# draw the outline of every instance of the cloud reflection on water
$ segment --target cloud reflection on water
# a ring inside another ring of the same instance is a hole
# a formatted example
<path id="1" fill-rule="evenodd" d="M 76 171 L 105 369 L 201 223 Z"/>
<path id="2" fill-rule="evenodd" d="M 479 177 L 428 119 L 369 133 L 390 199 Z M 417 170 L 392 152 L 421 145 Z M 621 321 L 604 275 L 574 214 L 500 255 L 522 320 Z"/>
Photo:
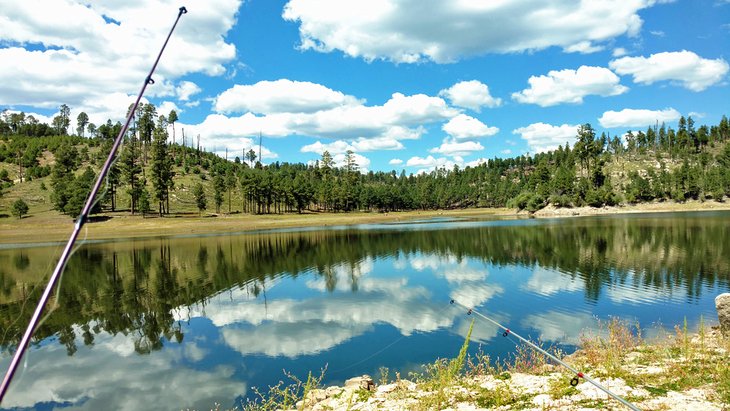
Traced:
<path id="1" fill-rule="evenodd" d="M 300 299 L 286 298 L 270 299 L 265 302 L 240 288 L 208 300 L 204 306 L 183 307 L 177 315 L 181 318 L 207 317 L 220 329 L 226 344 L 243 355 L 259 354 L 295 358 L 302 355 L 311 355 L 323 352 L 370 331 L 375 324 L 388 324 L 394 327 L 405 337 L 417 332 L 426 333 L 453 327 L 456 318 L 464 314 L 449 309 L 445 301 L 436 301 L 430 290 L 424 286 L 410 283 L 408 277 L 377 277 L 373 275 L 374 263 L 372 259 L 365 259 L 360 262 L 336 265 L 327 270 L 328 279 L 320 276 L 306 279 L 305 287 L 319 293 Z M 437 278 L 445 278 L 449 286 L 449 296 L 467 305 L 479 306 L 505 290 L 497 284 L 486 284 L 487 270 L 470 267 L 465 261 L 458 262 L 454 255 L 414 255 L 409 260 L 410 267 L 419 271 L 427 269 L 434 270 Z M 491 337 L 479 334 L 477 340 L 486 341 Z M 351 293 L 353 281 L 357 283 L 357 292 Z"/>
<path id="2" fill-rule="evenodd" d="M 81 347 L 85 355 L 65 356 L 58 353 L 65 350 L 62 345 L 50 344 L 31 350 L 27 357 L 26 366 L 15 380 L 3 402 L 3 407 L 36 408 L 42 403 L 64 404 L 63 410 L 88 410 L 115 409 L 124 411 L 182 409 L 186 408 L 209 409 L 222 400 L 228 400 L 247 393 L 247 383 L 235 379 L 233 367 L 219 366 L 204 370 L 185 365 L 185 360 L 200 361 L 205 354 L 195 343 L 186 343 L 184 349 L 164 349 L 149 355 L 138 355 L 134 353 L 134 336 L 118 334 L 113 336 L 103 332 L 96 336 L 94 348 Z M 0 362 L 0 367 L 5 369 L 9 362 L 7 358 Z"/>

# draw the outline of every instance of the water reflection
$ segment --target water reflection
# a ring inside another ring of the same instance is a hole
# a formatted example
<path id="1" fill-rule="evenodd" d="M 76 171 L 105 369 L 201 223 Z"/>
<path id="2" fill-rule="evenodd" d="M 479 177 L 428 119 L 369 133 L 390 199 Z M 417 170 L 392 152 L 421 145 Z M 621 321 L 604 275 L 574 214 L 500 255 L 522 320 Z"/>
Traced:
<path id="1" fill-rule="evenodd" d="M 50 404 L 70 410 L 94 410 L 107 409 L 130 410 L 198 408 L 209 409 L 215 401 L 234 398 L 247 390 L 245 383 L 233 379 L 234 367 L 218 365 L 203 369 L 185 365 L 186 353 L 176 347 L 158 352 L 153 356 L 141 356 L 136 354 L 134 337 L 118 334 L 114 336 L 103 332 L 97 335 L 97 343 L 93 349 L 79 351 L 79 355 L 70 358 L 61 352 L 65 348 L 52 344 L 32 352 L 27 366 L 14 381 L 10 392 L 3 401 L 3 408 L 50 408 Z M 194 345 L 187 345 L 188 350 L 195 350 Z"/>
<path id="2" fill-rule="evenodd" d="M 714 293 L 728 291 L 729 213 L 716 213 L 633 218 L 592 218 L 551 221 L 468 222 L 428 224 L 350 230 L 262 233 L 250 235 L 150 240 L 89 244 L 79 250 L 70 261 L 59 292 L 57 308 L 37 330 L 24 378 L 15 383 L 4 407 L 39 407 L 42 402 L 84 409 L 105 408 L 202 408 L 249 395 L 250 385 L 265 386 L 281 379 L 281 368 L 301 375 L 329 364 L 333 381 L 386 366 L 403 371 L 439 356 L 453 356 L 468 329 L 470 317 L 447 303 L 452 298 L 486 312 L 498 321 L 522 328 L 522 334 L 561 344 L 577 344 L 581 331 L 595 326 L 597 318 L 615 315 L 649 324 L 660 321 L 672 325 L 687 317 L 692 322 L 712 312 Z M 17 342 L 40 290 L 34 289 L 52 257 L 47 247 L 0 249 L 0 320 L 3 354 L 0 365 L 7 367 L 9 348 Z M 479 323 L 471 336 L 492 354 L 503 358 L 514 348 L 488 323 Z"/>

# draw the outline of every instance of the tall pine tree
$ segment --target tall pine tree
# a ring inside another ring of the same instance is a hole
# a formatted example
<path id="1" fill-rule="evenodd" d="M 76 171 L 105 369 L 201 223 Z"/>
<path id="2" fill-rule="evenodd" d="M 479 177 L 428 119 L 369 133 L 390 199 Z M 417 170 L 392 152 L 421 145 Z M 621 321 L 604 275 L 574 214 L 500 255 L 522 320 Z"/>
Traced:
<path id="1" fill-rule="evenodd" d="M 151 175 L 152 184 L 154 189 L 154 197 L 158 203 L 158 212 L 161 217 L 165 213 L 169 213 L 169 192 L 173 185 L 173 179 L 174 175 L 172 158 L 168 155 L 166 120 L 164 116 L 160 116 L 157 124 L 153 132 L 153 137 Z"/>

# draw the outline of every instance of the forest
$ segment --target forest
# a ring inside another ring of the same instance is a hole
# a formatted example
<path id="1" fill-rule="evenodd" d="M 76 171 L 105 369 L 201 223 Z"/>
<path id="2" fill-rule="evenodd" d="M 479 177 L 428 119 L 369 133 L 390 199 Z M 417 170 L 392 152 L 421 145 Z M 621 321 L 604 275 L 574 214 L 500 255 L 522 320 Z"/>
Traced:
<path id="1" fill-rule="evenodd" d="M 139 107 L 108 177 L 107 188 L 92 212 L 123 211 L 144 216 L 155 214 L 159 216 L 194 211 L 199 212 L 288 213 L 308 211 L 326 212 L 423 210 L 477 207 L 512 207 L 533 212 L 549 205 L 557 207 L 600 206 L 654 201 L 723 200 L 730 192 L 730 126 L 725 115 L 717 125 L 696 125 L 692 117 L 681 117 L 676 126 L 661 124 L 620 135 L 599 134 L 588 122 L 578 127 L 574 141 L 569 141 L 551 152 L 491 159 L 475 167 L 440 168 L 427 173 L 406 175 L 404 170 L 360 172 L 352 151 L 347 152 L 344 166 L 337 167 L 328 151 L 313 164 L 279 162 L 263 165 L 253 149 L 229 160 L 208 152 L 191 138 L 178 135 L 176 128 L 177 113 L 160 114 L 153 104 L 144 104 Z M 99 126 L 89 122 L 88 114 L 79 113 L 75 132 L 69 133 L 70 108 L 63 104 L 49 126 L 23 113 L 4 111 L 0 117 L 0 195 L 15 199 L 2 202 L 1 212 L 10 212 L 20 217 L 28 213 L 28 206 L 17 187 L 40 180 L 40 190 L 46 192 L 54 210 L 74 217 L 78 215 L 88 192 L 122 125 L 110 120 Z"/>

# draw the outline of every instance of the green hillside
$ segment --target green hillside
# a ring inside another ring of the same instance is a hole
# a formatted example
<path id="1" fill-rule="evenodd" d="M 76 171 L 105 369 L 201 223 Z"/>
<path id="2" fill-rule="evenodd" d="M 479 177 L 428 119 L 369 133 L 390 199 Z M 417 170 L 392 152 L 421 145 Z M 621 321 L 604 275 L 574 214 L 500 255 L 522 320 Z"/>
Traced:
<path id="1" fill-rule="evenodd" d="M 293 213 L 309 210 L 324 212 L 419 210 L 479 207 L 511 207 L 536 211 L 550 204 L 557 207 L 595 206 L 661 201 L 711 200 L 722 201 L 730 192 L 730 127 L 724 115 L 719 124 L 695 126 L 693 118 L 681 118 L 676 129 L 664 124 L 620 136 L 598 135 L 589 123 L 576 129 L 576 138 L 553 151 L 510 158 L 495 158 L 474 167 L 435 170 L 429 173 L 407 176 L 404 171 L 361 173 L 352 152 L 347 152 L 344 166 L 336 166 L 328 151 L 314 165 L 282 163 L 260 164 L 253 149 L 245 154 L 245 160 L 237 157 L 226 160 L 197 147 L 170 142 L 177 116 L 158 116 L 154 106 L 147 104 L 141 108 L 125 139 L 95 212 L 113 216 L 119 213 L 163 216 L 204 213 L 245 213 L 260 214 Z M 47 213 L 63 213 L 75 218 L 122 124 L 108 122 L 100 127 L 89 125 L 87 135 L 81 127 L 75 135 L 66 135 L 61 130 L 4 114 L 0 119 L 0 214 L 10 219 L 18 199 L 28 205 L 27 218 Z"/>

